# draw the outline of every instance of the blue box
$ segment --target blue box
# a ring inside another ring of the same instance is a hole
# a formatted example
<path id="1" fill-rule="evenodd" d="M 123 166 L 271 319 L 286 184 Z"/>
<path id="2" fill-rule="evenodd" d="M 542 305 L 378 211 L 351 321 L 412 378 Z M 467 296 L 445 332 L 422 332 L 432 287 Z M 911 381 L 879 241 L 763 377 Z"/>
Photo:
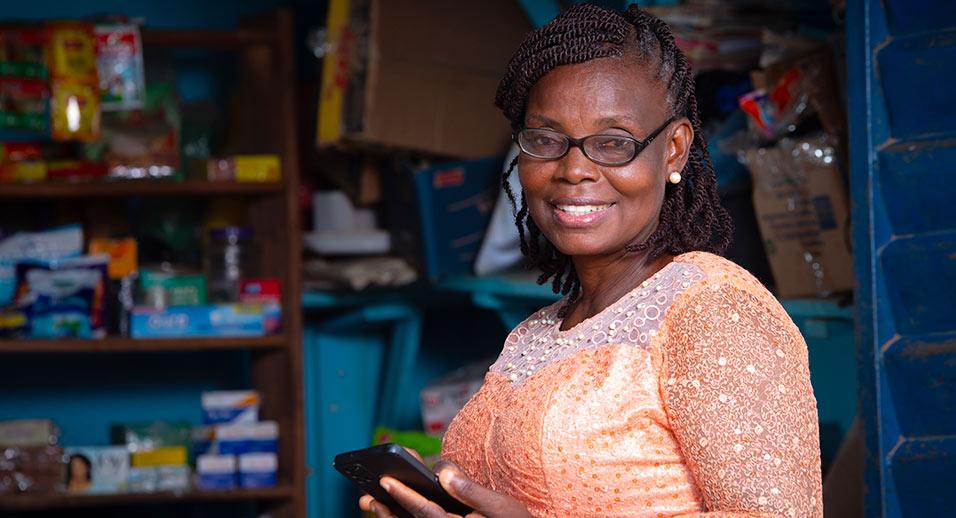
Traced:
<path id="1" fill-rule="evenodd" d="M 278 442 L 279 432 L 277 423 L 273 421 L 264 421 L 264 422 L 229 425 L 218 425 L 195 428 L 193 434 L 193 450 L 196 455 L 212 454 L 221 455 L 242 455 L 250 453 L 276 453 L 278 449 Z"/>
<path id="2" fill-rule="evenodd" d="M 237 468 L 237 460 L 235 456 L 202 455 L 197 458 L 198 487 L 203 490 L 225 490 L 234 489 L 237 484 L 236 476 Z"/>
<path id="3" fill-rule="evenodd" d="M 252 337 L 265 336 L 282 311 L 278 305 L 242 304 L 214 304 L 210 305 L 176 306 L 161 310 L 139 307 L 132 309 L 130 328 L 132 338 L 172 338 L 195 337 Z"/>
<path id="4" fill-rule="evenodd" d="M 239 483 L 242 488 L 257 488 L 272 487 L 277 484 L 277 455 L 274 453 L 252 453 L 239 456 Z"/>
<path id="5" fill-rule="evenodd" d="M 494 157 L 476 160 L 452 162 L 416 170 L 409 166 L 398 174 L 383 175 L 384 187 L 389 194 L 387 198 L 388 219 L 393 238 L 393 247 L 398 254 L 408 259 L 429 278 L 435 279 L 446 276 L 471 273 L 473 264 L 481 245 L 499 192 L 503 157 Z"/>

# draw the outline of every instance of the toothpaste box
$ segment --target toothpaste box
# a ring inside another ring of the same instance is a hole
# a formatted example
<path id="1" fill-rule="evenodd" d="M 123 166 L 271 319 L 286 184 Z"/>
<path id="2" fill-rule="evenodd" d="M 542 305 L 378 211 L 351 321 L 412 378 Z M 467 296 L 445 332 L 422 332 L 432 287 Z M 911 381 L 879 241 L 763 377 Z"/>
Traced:
<path id="1" fill-rule="evenodd" d="M 237 460 L 235 456 L 229 455 L 222 456 L 218 455 L 202 455 L 197 458 L 197 462 L 198 488 L 205 490 L 223 490 L 234 489 L 236 485 Z"/>
<path id="2" fill-rule="evenodd" d="M 255 488 L 272 487 L 277 484 L 277 455 L 274 453 L 250 453 L 239 456 L 239 485 L 244 488 Z"/>
<path id="3" fill-rule="evenodd" d="M 204 424 L 252 424 L 258 421 L 260 402 L 259 394 L 255 391 L 249 390 L 245 391 L 223 391 L 203 392 L 201 402 Z"/>
<path id="4" fill-rule="evenodd" d="M 275 304 L 213 304 L 209 305 L 175 306 L 160 310 L 146 307 L 134 307 L 130 319 L 130 330 L 132 338 L 228 337 L 253 337 L 264 336 L 277 329 L 277 323 L 281 318 L 281 307 Z"/>

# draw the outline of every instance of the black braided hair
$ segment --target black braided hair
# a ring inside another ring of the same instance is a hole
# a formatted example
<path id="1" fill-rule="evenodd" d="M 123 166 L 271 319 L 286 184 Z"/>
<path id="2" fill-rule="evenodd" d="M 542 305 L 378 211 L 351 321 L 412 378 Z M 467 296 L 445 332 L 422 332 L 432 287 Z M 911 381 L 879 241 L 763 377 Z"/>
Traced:
<path id="1" fill-rule="evenodd" d="M 637 54 L 642 62 L 656 65 L 657 79 L 667 86 L 667 103 L 673 117 L 687 117 L 693 127 L 694 135 L 687 163 L 681 172 L 682 181 L 676 185 L 668 183 L 657 229 L 645 242 L 626 246 L 628 252 L 646 252 L 652 260 L 666 254 L 676 255 L 691 251 L 707 251 L 721 255 L 730 243 L 732 227 L 730 218 L 719 202 L 714 171 L 703 135 L 696 101 L 693 75 L 687 58 L 676 45 L 669 27 L 661 20 L 633 5 L 622 13 L 587 4 L 572 6 L 548 24 L 530 33 L 515 52 L 498 87 L 495 103 L 509 120 L 514 131 L 522 129 L 529 94 L 537 81 L 558 66 L 580 63 L 600 58 Z M 568 295 L 571 302 L 580 294 L 580 284 L 570 257 L 562 253 L 543 236 L 531 217 L 523 196 L 519 207 L 507 180 L 519 161 L 515 157 L 503 177 L 503 186 L 515 207 L 522 254 L 528 259 L 529 267 L 540 269 L 539 284 L 551 281 L 553 292 Z"/>

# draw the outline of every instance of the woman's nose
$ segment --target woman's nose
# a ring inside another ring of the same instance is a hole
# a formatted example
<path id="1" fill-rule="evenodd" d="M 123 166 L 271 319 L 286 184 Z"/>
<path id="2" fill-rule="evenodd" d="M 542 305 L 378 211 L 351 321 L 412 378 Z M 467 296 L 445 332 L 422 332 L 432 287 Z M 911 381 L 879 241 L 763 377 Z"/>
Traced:
<path id="1" fill-rule="evenodd" d="M 556 169 L 555 178 L 573 184 L 577 184 L 586 181 L 596 181 L 599 174 L 598 166 L 587 157 L 579 147 L 572 146 L 566 155 L 560 159 Z"/>

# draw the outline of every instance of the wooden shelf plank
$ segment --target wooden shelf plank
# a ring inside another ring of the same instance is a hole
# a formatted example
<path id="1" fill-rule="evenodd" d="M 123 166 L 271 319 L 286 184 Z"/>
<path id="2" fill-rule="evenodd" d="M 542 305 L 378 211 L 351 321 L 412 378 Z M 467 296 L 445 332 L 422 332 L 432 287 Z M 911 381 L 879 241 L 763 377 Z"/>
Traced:
<path id="1" fill-rule="evenodd" d="M 292 498 L 295 494 L 295 488 L 289 484 L 272 488 L 254 489 L 242 489 L 223 491 L 203 491 L 139 493 L 108 495 L 51 495 L 29 494 L 4 496 L 0 497 L 0 511 L 32 511 L 92 507 L 105 507 L 123 505 L 174 503 L 187 502 L 212 502 L 268 500 L 282 500 Z"/>
<path id="2" fill-rule="evenodd" d="M 55 183 L 9 184 L 0 185 L 0 198 L 71 198 L 94 197 L 155 196 L 173 195 L 182 196 L 251 195 L 283 193 L 283 185 L 279 182 L 248 183 L 228 182 L 210 182 L 198 180 L 176 181 L 148 180 L 129 180 L 75 183 Z"/>
<path id="3" fill-rule="evenodd" d="M 240 49 L 244 47 L 253 46 L 271 45 L 275 43 L 275 35 L 267 31 L 247 28 L 228 30 L 202 29 L 147 29 L 142 31 L 143 43 L 145 47 L 161 48 L 189 48 L 228 49 Z"/>
<path id="4" fill-rule="evenodd" d="M 252 349 L 277 349 L 287 346 L 288 336 L 281 334 L 261 337 L 213 338 L 155 339 L 135 339 L 119 337 L 111 337 L 95 340 L 72 339 L 44 340 L 21 339 L 17 340 L 0 340 L 0 353 L 90 353 L 135 352 L 194 351 Z"/>

